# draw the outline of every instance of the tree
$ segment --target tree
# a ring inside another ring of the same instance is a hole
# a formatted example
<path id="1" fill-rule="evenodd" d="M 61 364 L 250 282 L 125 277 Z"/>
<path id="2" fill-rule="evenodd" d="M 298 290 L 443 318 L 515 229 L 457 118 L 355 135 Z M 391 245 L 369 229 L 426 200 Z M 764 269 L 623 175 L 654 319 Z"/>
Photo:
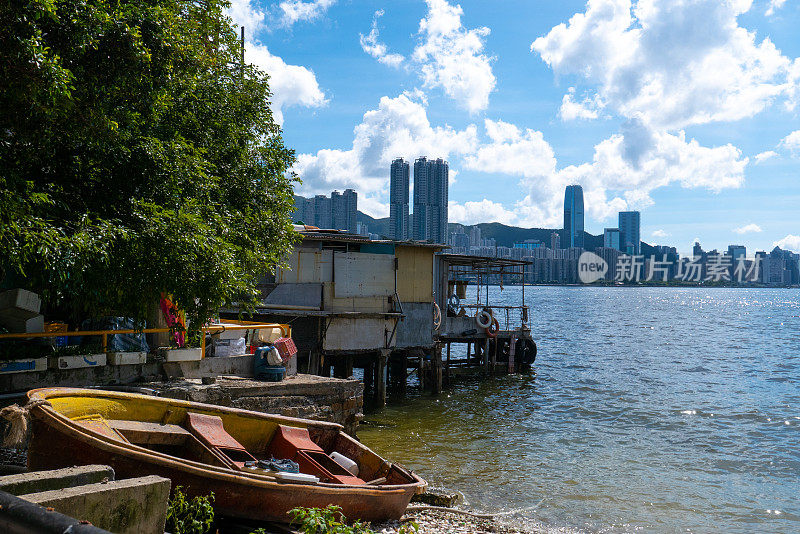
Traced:
<path id="1" fill-rule="evenodd" d="M 286 148 L 270 111 L 267 74 L 240 62 L 242 51 L 232 22 L 223 14 L 228 2 L 213 0 L 1 0 L 0 15 L 0 267 L 42 295 L 48 306 L 69 311 L 74 318 L 119 313 L 142 321 L 164 291 L 194 320 L 205 320 L 220 306 L 234 302 L 254 303 L 256 277 L 276 264 L 295 238 L 288 215 L 293 208 L 293 151 Z"/>

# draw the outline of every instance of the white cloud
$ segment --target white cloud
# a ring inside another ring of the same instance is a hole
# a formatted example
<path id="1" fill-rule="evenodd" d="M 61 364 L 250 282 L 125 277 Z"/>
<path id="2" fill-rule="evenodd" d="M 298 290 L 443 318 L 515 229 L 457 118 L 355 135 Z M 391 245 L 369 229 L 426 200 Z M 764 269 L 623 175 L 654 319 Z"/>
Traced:
<path id="1" fill-rule="evenodd" d="M 779 146 L 784 148 L 790 151 L 793 155 L 800 156 L 800 130 L 796 130 L 788 135 L 780 142 Z"/>
<path id="2" fill-rule="evenodd" d="M 623 126 L 621 134 L 616 134 L 596 145 L 592 162 L 569 166 L 559 170 L 544 183 L 540 180 L 529 180 L 527 185 L 531 192 L 524 202 L 538 202 L 540 206 L 547 206 L 548 224 L 557 223 L 561 199 L 565 185 L 576 183 L 583 185 L 586 211 L 594 219 L 603 220 L 624 209 L 647 207 L 653 203 L 649 193 L 655 189 L 676 183 L 685 188 L 704 188 L 717 192 L 723 189 L 740 187 L 744 180 L 744 169 L 749 159 L 742 157 L 741 151 L 730 144 L 712 148 L 701 146 L 695 139 L 687 140 L 683 131 L 674 134 L 651 130 L 635 120 Z M 551 199 L 545 204 L 541 196 L 543 192 Z"/>
<path id="3" fill-rule="evenodd" d="M 530 177 L 542 177 L 550 175 L 555 171 L 556 161 L 552 148 L 544 139 L 542 132 L 528 129 L 523 132 L 515 125 L 501 121 L 486 119 L 484 123 L 486 132 L 491 141 L 480 145 L 478 149 L 465 157 L 465 165 L 467 169 L 491 173 L 500 173 Z"/>
<path id="4" fill-rule="evenodd" d="M 562 221 L 564 186 L 577 182 L 583 186 L 587 214 L 600 221 L 628 208 L 643 208 L 653 203 L 650 194 L 654 189 L 673 184 L 688 188 L 702 187 L 714 191 L 741 186 L 748 159 L 734 146 L 704 147 L 681 132 L 674 134 L 653 130 L 637 120 L 628 121 L 619 133 L 597 144 L 592 162 L 558 169 L 553 149 L 540 132 L 498 120 L 486 119 L 480 136 L 475 124 L 461 130 L 430 125 L 424 103 L 417 92 L 406 92 L 394 98 L 383 97 L 377 109 L 365 113 L 362 122 L 355 127 L 352 148 L 345 150 L 321 150 L 314 154 L 300 154 L 295 169 L 304 181 L 298 192 L 307 196 L 337 188 L 354 187 L 360 192 L 360 204 L 374 217 L 388 214 L 388 171 L 391 160 L 399 156 L 412 160 L 421 155 L 450 158 L 452 175 L 461 162 L 461 171 L 517 176 L 523 199 L 502 204 L 486 199 L 479 202 L 450 203 L 453 222 L 474 222 L 481 218 L 526 226 L 558 226 Z M 514 191 L 509 191 L 504 197 L 513 198 Z"/>
<path id="5" fill-rule="evenodd" d="M 468 201 L 463 204 L 454 201 L 450 201 L 448 207 L 448 218 L 449 222 L 464 224 L 468 225 L 487 222 L 498 222 L 511 225 L 518 223 L 518 216 L 516 212 L 506 209 L 502 204 L 485 199 L 481 201 Z"/>
<path id="6" fill-rule="evenodd" d="M 765 16 L 770 16 L 774 15 L 775 11 L 783 7 L 786 0 L 770 0 L 769 6 L 765 13 Z"/>
<path id="7" fill-rule="evenodd" d="M 800 236 L 796 235 L 789 234 L 783 238 L 773 243 L 773 246 L 778 246 L 782 249 L 790 250 L 797 253 L 800 253 Z"/>
<path id="8" fill-rule="evenodd" d="M 238 26 L 245 26 L 246 38 L 250 38 L 263 28 L 266 18 L 266 13 L 253 5 L 250 0 L 231 0 L 231 4 L 226 13 L 234 22 Z"/>
<path id="9" fill-rule="evenodd" d="M 559 112 L 560 117 L 564 121 L 579 119 L 595 119 L 599 117 L 599 111 L 604 106 L 598 94 L 591 98 L 587 97 L 579 102 L 574 99 L 575 91 L 575 87 L 570 87 L 567 94 L 564 95 Z"/>
<path id="10" fill-rule="evenodd" d="M 394 67 L 399 67 L 405 59 L 402 55 L 388 52 L 387 46 L 379 41 L 379 31 L 377 25 L 378 18 L 384 14 L 384 10 L 379 10 L 375 12 L 370 33 L 367 35 L 360 34 L 360 43 L 363 50 L 383 64 Z"/>
<path id="11" fill-rule="evenodd" d="M 630 0 L 589 0 L 585 12 L 575 14 L 568 23 L 555 26 L 547 35 L 537 38 L 531 46 L 556 73 L 579 75 L 595 88 L 602 101 L 626 118 L 636 117 L 656 128 L 675 130 L 694 124 L 735 120 L 755 115 L 782 96 L 790 109 L 796 103 L 800 64 L 783 55 L 768 37 L 757 43 L 755 34 L 738 25 L 737 16 L 749 9 L 751 2 L 747 0 L 721 2 L 717 0 L 641 0 L 632 6 Z"/>
<path id="12" fill-rule="evenodd" d="M 491 67 L 492 59 L 483 53 L 484 41 L 490 32 L 489 28 L 483 27 L 472 29 L 464 28 L 461 21 L 462 9 L 460 5 L 451 5 L 445 0 L 426 0 L 428 7 L 428 14 L 420 21 L 419 28 L 420 42 L 413 51 L 412 58 L 419 66 L 425 88 L 440 88 L 451 98 L 471 113 L 487 109 L 490 94 L 495 88 L 496 80 Z"/>
<path id="13" fill-rule="evenodd" d="M 320 107 L 326 104 L 326 99 L 313 72 L 306 67 L 288 64 L 281 58 L 270 53 L 267 47 L 252 37 L 265 27 L 266 13 L 253 5 L 252 0 L 232 0 L 231 5 L 226 12 L 238 26 L 244 26 L 246 31 L 245 57 L 248 62 L 258 67 L 269 75 L 269 86 L 272 93 L 270 105 L 276 123 L 282 125 L 284 120 L 283 111 L 287 106 Z M 293 3 L 300 4 L 304 2 L 284 2 L 280 5 Z M 328 5 L 333 2 L 329 0 Z"/>
<path id="14" fill-rule="evenodd" d="M 385 205 L 388 200 L 388 172 L 391 160 L 399 156 L 411 161 L 420 155 L 447 158 L 455 154 L 465 154 L 474 151 L 477 145 L 477 127 L 471 125 L 462 130 L 456 130 L 448 126 L 431 126 L 423 102 L 414 98 L 411 93 L 405 93 L 393 98 L 385 97 L 381 98 L 378 108 L 365 113 L 361 123 L 355 127 L 352 147 L 346 150 L 328 149 L 321 150 L 314 154 L 300 154 L 294 168 L 304 183 L 298 187 L 298 193 L 307 196 L 319 193 L 327 193 L 336 188 L 352 187 L 358 190 L 360 206 L 370 215 L 381 216 L 388 212 Z"/>
<path id="15" fill-rule="evenodd" d="M 309 1 L 297 0 L 285 0 L 280 3 L 278 7 L 282 14 L 281 21 L 285 26 L 290 26 L 298 22 L 306 22 L 314 20 L 318 18 L 330 7 L 334 4 L 336 0 L 313 0 Z"/>
<path id="16" fill-rule="evenodd" d="M 778 156 L 777 152 L 776 152 L 772 150 L 768 150 L 770 151 L 765 151 L 758 154 L 754 156 L 756 163 L 760 163 L 768 159 Z"/>
<path id="17" fill-rule="evenodd" d="M 326 103 L 325 95 L 320 88 L 313 71 L 305 67 L 287 64 L 280 57 L 272 55 L 264 45 L 247 42 L 245 54 L 248 61 L 257 66 L 269 75 L 269 86 L 273 95 L 271 99 L 271 107 L 276 121 L 279 125 L 283 125 L 283 109 L 292 106 L 321 107 Z"/>
<path id="18" fill-rule="evenodd" d="M 737 234 L 756 233 L 763 232 L 760 226 L 754 223 L 751 223 L 740 227 L 733 229 L 733 232 Z"/>
<path id="19" fill-rule="evenodd" d="M 654 237 L 660 238 L 664 238 L 669 236 L 670 234 L 661 229 L 656 229 L 658 230 L 653 231 L 651 235 Z"/>

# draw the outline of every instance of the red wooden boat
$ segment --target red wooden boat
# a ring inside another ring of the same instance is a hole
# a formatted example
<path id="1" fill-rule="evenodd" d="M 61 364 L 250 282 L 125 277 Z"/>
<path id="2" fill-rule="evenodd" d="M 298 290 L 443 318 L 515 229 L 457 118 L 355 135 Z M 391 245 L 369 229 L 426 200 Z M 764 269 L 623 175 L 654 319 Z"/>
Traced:
<path id="1" fill-rule="evenodd" d="M 28 399 L 48 401 L 32 408 L 33 431 L 28 456 L 29 469 L 38 470 L 86 464 L 111 465 L 119 478 L 160 475 L 185 488 L 190 496 L 214 493 L 214 506 L 219 515 L 257 520 L 289 522 L 288 511 L 296 507 L 324 507 L 331 504 L 340 506 L 346 517 L 366 521 L 379 521 L 400 518 L 414 494 L 424 491 L 426 484 L 420 477 L 384 459 L 345 433 L 340 425 L 137 394 L 73 388 L 44 388 L 29 391 Z M 300 467 L 300 477 L 272 470 L 257 461 L 273 458 L 294 460 Z M 348 469 L 330 456 L 334 451 L 353 461 L 357 467 Z"/>

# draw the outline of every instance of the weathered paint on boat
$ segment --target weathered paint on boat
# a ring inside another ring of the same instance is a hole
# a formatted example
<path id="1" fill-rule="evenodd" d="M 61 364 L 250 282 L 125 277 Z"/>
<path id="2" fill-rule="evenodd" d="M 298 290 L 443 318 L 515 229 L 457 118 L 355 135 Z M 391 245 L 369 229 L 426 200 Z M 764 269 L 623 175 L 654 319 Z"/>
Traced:
<path id="1" fill-rule="evenodd" d="M 424 490 L 426 483 L 416 475 L 388 462 L 346 434 L 338 424 L 285 417 L 205 404 L 126 393 L 72 388 L 44 388 L 29 391 L 28 399 L 49 401 L 32 408 L 33 430 L 28 457 L 29 469 L 38 470 L 85 464 L 104 464 L 112 466 L 120 478 L 154 474 L 169 478 L 175 486 L 182 485 L 190 496 L 214 493 L 214 506 L 219 514 L 249 519 L 289 522 L 288 511 L 296 507 L 322 507 L 332 504 L 340 506 L 348 518 L 375 521 L 400 518 L 414 494 Z M 338 451 L 358 463 L 361 477 L 367 481 L 386 478 L 385 482 L 374 485 L 353 485 L 326 483 L 306 484 L 283 482 L 269 476 L 243 472 L 233 468 L 194 461 L 117 439 L 95 426 L 82 424 L 86 421 L 133 421 L 163 425 L 180 425 L 186 418 L 187 412 L 217 416 L 223 419 L 225 431 L 257 457 L 266 450 L 279 425 L 307 428 L 312 439 L 326 452 Z"/>

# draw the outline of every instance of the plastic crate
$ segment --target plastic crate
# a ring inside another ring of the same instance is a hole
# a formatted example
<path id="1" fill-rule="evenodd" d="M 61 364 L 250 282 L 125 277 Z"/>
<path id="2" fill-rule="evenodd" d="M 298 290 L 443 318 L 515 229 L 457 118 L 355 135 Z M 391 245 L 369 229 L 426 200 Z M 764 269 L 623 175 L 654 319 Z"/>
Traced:
<path id="1" fill-rule="evenodd" d="M 297 350 L 295 344 L 291 338 L 282 337 L 277 339 L 273 344 L 280 354 L 281 358 L 285 362 L 289 361 L 293 355 L 297 354 Z"/>

